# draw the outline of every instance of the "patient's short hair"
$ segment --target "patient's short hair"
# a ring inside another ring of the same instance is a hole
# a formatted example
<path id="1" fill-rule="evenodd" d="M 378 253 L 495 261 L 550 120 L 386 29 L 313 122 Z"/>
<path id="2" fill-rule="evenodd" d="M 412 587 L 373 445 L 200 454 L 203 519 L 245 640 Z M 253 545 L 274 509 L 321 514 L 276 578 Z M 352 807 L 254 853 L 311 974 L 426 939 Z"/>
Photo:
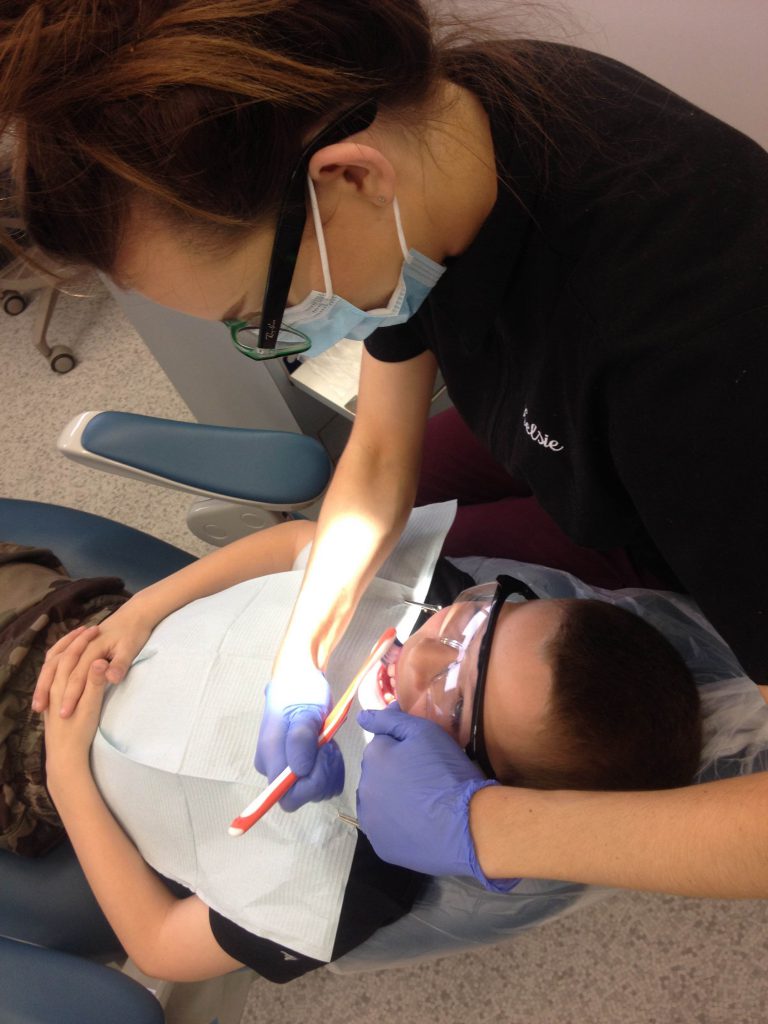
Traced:
<path id="1" fill-rule="evenodd" d="M 695 681 L 680 655 L 659 631 L 637 615 L 604 601 L 574 599 L 561 602 L 563 613 L 560 626 L 545 647 L 545 656 L 552 667 L 552 691 L 540 753 L 535 763 L 515 764 L 512 750 L 508 771 L 499 773 L 504 782 L 544 789 L 641 790 L 671 788 L 690 784 L 700 762 L 702 740 L 700 701 Z"/>

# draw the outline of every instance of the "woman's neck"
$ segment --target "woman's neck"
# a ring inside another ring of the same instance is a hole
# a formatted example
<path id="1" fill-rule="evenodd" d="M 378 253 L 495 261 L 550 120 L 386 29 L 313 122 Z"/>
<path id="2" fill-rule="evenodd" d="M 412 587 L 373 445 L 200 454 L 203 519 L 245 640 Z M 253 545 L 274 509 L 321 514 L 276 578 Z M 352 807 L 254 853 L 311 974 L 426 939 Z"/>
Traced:
<path id="1" fill-rule="evenodd" d="M 493 143 L 488 115 L 477 97 L 470 91 L 446 81 L 418 130 L 408 133 L 408 142 L 398 142 L 397 166 L 399 199 L 409 244 L 439 262 L 461 253 L 471 244 L 495 203 L 498 186 Z"/>

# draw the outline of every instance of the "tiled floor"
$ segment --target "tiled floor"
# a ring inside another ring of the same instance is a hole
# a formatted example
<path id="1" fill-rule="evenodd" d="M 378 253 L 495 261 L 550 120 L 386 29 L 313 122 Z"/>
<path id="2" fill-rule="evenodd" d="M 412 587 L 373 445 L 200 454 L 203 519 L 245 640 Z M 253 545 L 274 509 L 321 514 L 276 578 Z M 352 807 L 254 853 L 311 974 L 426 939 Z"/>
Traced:
<path id="1" fill-rule="evenodd" d="M 298 1021 L 322 1020 L 334 1024 L 378 1024 L 382 1021 L 452 1024 L 683 1024 L 763 1024 L 768 999 L 765 966 L 768 955 L 768 902 L 695 901 L 661 896 L 625 894 L 525 935 L 507 946 L 389 972 L 343 977 L 321 972 L 282 988 L 256 980 L 242 1024 L 294 1024 Z M 196 552 L 203 549 L 183 527 L 187 496 L 87 470 L 62 459 L 55 451 L 56 435 L 71 416 L 86 409 L 116 408 L 170 417 L 191 418 L 181 400 L 109 298 L 99 289 L 91 299 L 63 299 L 51 334 L 74 348 L 82 362 L 69 376 L 55 376 L 30 344 L 32 309 L 15 321 L 0 314 L 0 494 L 61 503 L 110 516 Z"/>

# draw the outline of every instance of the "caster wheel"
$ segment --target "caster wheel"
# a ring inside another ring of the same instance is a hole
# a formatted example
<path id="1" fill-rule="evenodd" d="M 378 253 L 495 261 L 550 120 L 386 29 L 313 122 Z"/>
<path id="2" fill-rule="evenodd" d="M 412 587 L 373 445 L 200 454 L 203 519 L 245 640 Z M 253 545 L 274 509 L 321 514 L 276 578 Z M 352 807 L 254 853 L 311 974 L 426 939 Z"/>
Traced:
<path id="1" fill-rule="evenodd" d="M 64 374 L 70 372 L 76 365 L 76 359 L 70 348 L 63 346 L 56 346 L 51 349 L 49 360 L 49 364 L 51 368 L 55 373 Z"/>
<path id="2" fill-rule="evenodd" d="M 23 312 L 27 307 L 28 303 L 26 298 L 18 293 L 12 292 L 4 294 L 3 303 L 3 308 L 6 314 L 12 316 L 16 316 Z"/>

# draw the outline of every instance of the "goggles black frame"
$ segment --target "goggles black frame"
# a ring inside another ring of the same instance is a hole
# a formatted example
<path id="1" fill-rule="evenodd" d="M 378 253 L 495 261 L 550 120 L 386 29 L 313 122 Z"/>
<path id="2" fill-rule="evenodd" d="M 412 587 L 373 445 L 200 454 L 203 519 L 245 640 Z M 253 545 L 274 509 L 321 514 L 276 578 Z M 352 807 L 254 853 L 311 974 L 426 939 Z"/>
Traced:
<path id="1" fill-rule="evenodd" d="M 497 588 L 492 600 L 486 630 L 481 642 L 478 658 L 478 674 L 474 697 L 469 741 L 464 750 L 470 759 L 476 762 L 488 778 L 495 779 L 496 774 L 490 762 L 484 739 L 483 714 L 484 694 L 492 641 L 501 608 L 511 594 L 518 594 L 529 601 L 538 599 L 538 595 L 524 582 L 507 575 L 499 575 L 496 580 Z"/>

